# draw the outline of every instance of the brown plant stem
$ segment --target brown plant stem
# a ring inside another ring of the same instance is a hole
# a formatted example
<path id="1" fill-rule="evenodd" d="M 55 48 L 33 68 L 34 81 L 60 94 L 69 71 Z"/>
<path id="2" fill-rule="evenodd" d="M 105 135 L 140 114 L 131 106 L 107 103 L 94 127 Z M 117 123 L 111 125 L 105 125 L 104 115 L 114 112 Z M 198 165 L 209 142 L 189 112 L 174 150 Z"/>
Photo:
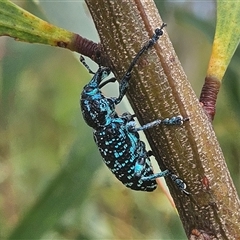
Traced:
<path id="1" fill-rule="evenodd" d="M 211 121 L 213 121 L 215 115 L 216 105 L 217 96 L 221 85 L 220 81 L 213 77 L 208 76 L 205 78 L 205 82 L 202 89 L 200 97 L 200 101 L 203 105 L 203 108 Z"/>
<path id="2" fill-rule="evenodd" d="M 165 29 L 165 33 L 155 45 L 140 60 L 133 73 L 128 94 L 128 98 L 141 124 L 147 123 L 158 118 L 169 117 L 180 114 L 184 117 L 188 116 L 191 120 L 180 127 L 157 127 L 145 132 L 151 147 L 162 170 L 166 168 L 171 170 L 186 182 L 190 197 L 182 194 L 168 178 L 167 183 L 174 200 L 188 238 L 196 237 L 198 233 L 211 239 L 237 239 L 240 235 L 239 225 L 240 221 L 240 203 L 215 134 L 209 121 L 189 83 L 173 48 Z M 105 51 L 110 57 L 116 77 L 121 78 L 135 55 L 144 43 L 152 36 L 154 29 L 161 26 L 162 22 L 155 5 L 153 1 L 149 0 L 114 1 L 110 0 L 86 0 L 97 29 Z"/>
<path id="3" fill-rule="evenodd" d="M 75 36 L 73 40 L 70 44 L 68 47 L 68 45 L 66 46 L 65 47 L 77 52 L 92 59 L 93 61 L 102 66 L 110 66 L 110 61 L 109 59 L 104 52 L 103 49 L 102 45 L 100 43 L 96 43 L 88 39 L 84 38 L 77 34 L 75 34 Z M 58 45 L 61 47 L 63 47 L 63 45 Z"/>

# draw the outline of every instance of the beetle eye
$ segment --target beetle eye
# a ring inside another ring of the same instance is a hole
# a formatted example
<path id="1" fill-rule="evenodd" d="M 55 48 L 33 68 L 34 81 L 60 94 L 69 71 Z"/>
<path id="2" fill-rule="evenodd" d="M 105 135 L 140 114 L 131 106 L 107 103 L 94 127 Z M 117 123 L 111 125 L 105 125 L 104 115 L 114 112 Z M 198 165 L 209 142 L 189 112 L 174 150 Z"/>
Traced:
<path id="1" fill-rule="evenodd" d="M 96 91 L 99 91 L 97 88 L 89 86 L 86 86 L 84 90 L 87 95 L 94 95 L 98 92 Z"/>

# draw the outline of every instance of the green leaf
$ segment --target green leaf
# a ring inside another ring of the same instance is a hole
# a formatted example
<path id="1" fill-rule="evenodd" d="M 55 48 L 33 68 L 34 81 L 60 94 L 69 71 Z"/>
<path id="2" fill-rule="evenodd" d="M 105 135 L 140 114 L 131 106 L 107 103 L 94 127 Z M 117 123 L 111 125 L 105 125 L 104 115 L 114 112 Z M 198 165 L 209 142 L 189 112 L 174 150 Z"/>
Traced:
<path id="1" fill-rule="evenodd" d="M 240 27 L 239 29 L 240 21 L 240 1 L 227 1 L 217 0 L 217 23 L 212 52 L 208 68 L 207 75 L 209 77 L 213 77 L 221 81 L 225 73 L 231 59 L 239 43 L 240 35 Z"/>
<path id="2" fill-rule="evenodd" d="M 16 40 L 29 42 L 30 43 L 40 43 L 49 45 L 53 46 L 57 46 L 71 49 L 72 43 L 75 38 L 76 34 L 73 33 L 61 28 L 57 27 L 46 22 L 19 7 L 13 3 L 7 0 L 2 0 L 0 3 L 0 36 L 9 36 L 15 38 Z"/>

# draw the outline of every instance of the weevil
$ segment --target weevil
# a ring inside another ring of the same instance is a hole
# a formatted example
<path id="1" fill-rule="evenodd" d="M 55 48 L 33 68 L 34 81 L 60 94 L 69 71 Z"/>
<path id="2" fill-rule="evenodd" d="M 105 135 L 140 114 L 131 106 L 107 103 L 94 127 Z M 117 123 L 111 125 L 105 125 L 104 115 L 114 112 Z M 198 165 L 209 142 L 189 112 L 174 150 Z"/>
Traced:
<path id="1" fill-rule="evenodd" d="M 93 128 L 93 136 L 102 157 L 105 163 L 114 175 L 126 186 L 134 190 L 148 191 L 152 191 L 157 187 L 156 178 L 169 176 L 182 192 L 188 194 L 184 181 L 179 178 L 169 170 L 167 169 L 159 173 L 154 174 L 150 159 L 152 155 L 152 151 L 147 151 L 144 142 L 140 140 L 138 132 L 144 130 L 151 128 L 157 125 L 182 125 L 188 118 L 184 118 L 180 115 L 160 120 L 160 119 L 154 121 L 146 124 L 140 127 L 136 127 L 134 117 L 136 116 L 129 113 L 125 113 L 118 115 L 115 108 L 122 100 L 127 91 L 133 68 L 142 54 L 155 44 L 163 33 L 163 28 L 167 25 L 163 23 L 161 27 L 156 29 L 154 34 L 150 40 L 144 45 L 131 62 L 129 67 L 119 83 L 119 97 L 105 97 L 100 89 L 107 84 L 116 81 L 115 77 L 102 81 L 107 78 L 111 72 L 110 68 L 106 67 L 100 66 L 88 84 L 83 89 L 80 100 L 81 110 L 84 120 L 89 126 Z M 82 56 L 80 59 L 84 66 L 92 73 L 89 67 Z"/>

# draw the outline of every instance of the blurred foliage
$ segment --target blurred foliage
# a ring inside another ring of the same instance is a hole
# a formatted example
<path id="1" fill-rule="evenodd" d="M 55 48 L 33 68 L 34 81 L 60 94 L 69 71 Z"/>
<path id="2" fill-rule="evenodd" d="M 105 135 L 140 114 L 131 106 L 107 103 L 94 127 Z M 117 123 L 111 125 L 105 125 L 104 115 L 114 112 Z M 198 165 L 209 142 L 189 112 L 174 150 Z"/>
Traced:
<path id="1" fill-rule="evenodd" d="M 82 87 L 91 78 L 72 53 L 66 50 L 17 42 L 4 36 L 0 41 L 0 191 L 0 206 L 1 210 L 0 223 L 0 238 L 4 239 L 11 234 L 11 239 L 18 237 L 33 239 L 156 239 L 186 239 L 179 217 L 166 198 L 159 189 L 152 193 L 136 192 L 127 189 L 119 183 L 104 165 L 92 138 L 92 131 L 83 121 L 79 108 L 79 98 Z M 214 4 L 210 2 L 180 2 L 156 1 L 163 18 L 168 24 L 167 30 L 173 42 L 174 46 L 195 91 L 199 95 L 206 73 L 214 31 Z M 240 103 L 239 71 L 237 62 L 240 57 L 240 53 L 238 49 L 225 76 L 218 100 L 214 127 L 225 156 L 236 187 L 240 193 L 240 133 L 239 129 Z M 44 15 L 44 10 L 26 1 L 24 9 Z M 69 20 L 58 11 L 56 4 L 52 2 L 54 11 L 58 13 L 58 24 Z M 64 6 L 72 4 L 74 7 L 75 2 L 63 2 Z"/>

